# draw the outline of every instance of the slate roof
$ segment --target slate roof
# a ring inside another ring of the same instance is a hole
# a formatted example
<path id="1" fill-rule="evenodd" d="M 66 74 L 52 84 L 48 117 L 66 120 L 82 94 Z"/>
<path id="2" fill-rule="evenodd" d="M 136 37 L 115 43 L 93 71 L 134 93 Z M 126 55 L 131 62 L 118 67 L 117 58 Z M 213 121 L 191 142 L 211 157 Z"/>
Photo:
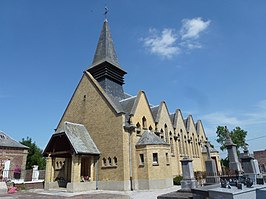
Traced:
<path id="1" fill-rule="evenodd" d="M 130 114 L 133 107 L 136 99 L 138 97 L 136 96 L 132 96 L 130 97 L 119 101 L 124 111 L 125 112 Z"/>
<path id="2" fill-rule="evenodd" d="M 158 121 L 159 119 L 158 114 L 160 107 L 161 106 L 157 105 L 152 107 L 151 108 L 152 115 L 153 117 L 155 122 L 160 122 Z"/>
<path id="3" fill-rule="evenodd" d="M 118 62 L 118 59 L 115 50 L 113 42 L 111 35 L 110 29 L 107 20 L 105 20 L 101 31 L 97 46 L 93 61 L 92 66 L 90 67 L 92 67 L 96 66 L 105 61 L 106 61 L 114 65 L 122 70 Z"/>
<path id="4" fill-rule="evenodd" d="M 71 144 L 76 154 L 94 154 L 98 155 L 101 153 L 100 152 L 95 144 L 85 126 L 81 124 L 79 124 L 68 122 L 64 122 L 64 123 L 60 129 L 56 130 L 55 134 L 62 133 L 64 133 L 67 137 Z"/>
<path id="5" fill-rule="evenodd" d="M 134 105 L 135 101 L 137 97 L 138 96 L 133 96 L 129 97 L 125 99 L 119 101 L 122 108 L 125 114 L 125 121 L 127 122 L 129 119 L 129 117 L 131 113 L 131 111 Z"/>
<path id="6" fill-rule="evenodd" d="M 144 130 L 142 137 L 140 138 L 136 145 L 137 146 L 154 145 L 170 145 L 164 141 L 152 132 L 153 131 L 148 130 Z"/>
<path id="7" fill-rule="evenodd" d="M 91 82 L 93 82 L 95 86 L 99 89 L 102 95 L 104 95 L 105 98 L 115 110 L 118 113 L 122 113 L 124 112 L 122 107 L 118 100 L 111 95 L 108 95 L 104 90 L 99 84 L 97 80 L 95 80 L 91 74 L 88 72 L 86 71 L 84 72 L 85 74 Z"/>
<path id="8" fill-rule="evenodd" d="M 175 119 L 176 117 L 176 113 L 171 113 L 170 115 L 170 119 L 172 124 L 175 129 L 176 127 L 176 123 Z"/>
<path id="9" fill-rule="evenodd" d="M 11 138 L 7 135 L 4 132 L 0 131 L 0 147 L 6 147 L 17 148 L 28 149 L 28 147 L 18 142 Z"/>

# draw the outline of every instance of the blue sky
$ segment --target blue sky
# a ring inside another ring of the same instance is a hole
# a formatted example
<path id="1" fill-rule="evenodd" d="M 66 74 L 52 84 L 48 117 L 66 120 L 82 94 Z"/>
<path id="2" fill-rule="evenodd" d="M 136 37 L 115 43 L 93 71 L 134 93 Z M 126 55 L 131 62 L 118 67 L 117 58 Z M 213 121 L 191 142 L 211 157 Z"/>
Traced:
<path id="1" fill-rule="evenodd" d="M 249 0 L 220 1 L 214 0 L 195 1 L 190 0 L 176 1 L 172 0 L 162 1 L 138 1 L 119 0 L 113 1 L 59 0 L 55 1 L 25 0 L 0 0 L 0 67 L 1 71 L 0 98 L 0 129 L 15 139 L 20 140 L 29 136 L 42 148 L 44 148 L 57 125 L 84 70 L 88 68 L 92 61 L 102 25 L 104 20 L 104 8 L 106 3 L 109 9 L 108 19 L 120 65 L 129 73 L 125 77 L 125 91 L 135 96 L 139 90 L 144 90 L 151 104 L 159 104 L 162 100 L 166 101 L 169 111 L 174 112 L 176 108 L 181 108 L 184 117 L 192 113 L 195 122 L 201 119 L 210 140 L 214 142 L 216 126 L 221 125 L 226 125 L 231 129 L 238 126 L 248 131 L 247 139 L 251 150 L 262 150 L 266 148 L 266 137 L 254 139 L 265 135 L 266 121 L 266 94 L 265 90 L 266 82 L 265 74 L 266 52 L 266 1 L 262 0 L 253 1 Z M 219 144 L 214 143 L 217 149 Z"/>

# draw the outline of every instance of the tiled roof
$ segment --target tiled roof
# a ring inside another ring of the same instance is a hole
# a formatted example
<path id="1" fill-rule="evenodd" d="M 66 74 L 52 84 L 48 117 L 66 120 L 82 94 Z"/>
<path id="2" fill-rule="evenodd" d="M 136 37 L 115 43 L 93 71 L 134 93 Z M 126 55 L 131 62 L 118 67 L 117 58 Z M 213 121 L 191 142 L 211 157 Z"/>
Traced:
<path id="1" fill-rule="evenodd" d="M 76 154 L 100 154 L 100 152 L 95 144 L 85 126 L 81 124 L 79 124 L 68 122 L 64 122 L 64 123 L 61 128 L 60 128 L 54 133 L 64 133 L 67 137 L 69 140 Z"/>
<path id="2" fill-rule="evenodd" d="M 164 141 L 156 135 L 151 131 L 149 130 L 145 130 L 143 133 L 142 137 L 139 140 L 136 145 L 136 146 L 149 145 L 170 145 Z"/>
<path id="3" fill-rule="evenodd" d="M 0 147 L 6 147 L 19 148 L 28 149 L 28 147 L 16 141 L 5 134 L 4 132 L 0 131 Z"/>

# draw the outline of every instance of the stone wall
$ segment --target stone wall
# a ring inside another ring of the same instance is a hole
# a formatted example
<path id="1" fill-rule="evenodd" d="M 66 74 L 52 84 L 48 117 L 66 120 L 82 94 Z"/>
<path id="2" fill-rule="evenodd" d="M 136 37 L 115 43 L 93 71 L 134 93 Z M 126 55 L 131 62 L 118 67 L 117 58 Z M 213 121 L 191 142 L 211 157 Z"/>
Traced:
<path id="1" fill-rule="evenodd" d="M 266 173 L 266 150 L 262 150 L 260 151 L 256 151 L 252 152 L 254 153 L 254 158 L 258 160 L 259 166 L 262 173 Z"/>

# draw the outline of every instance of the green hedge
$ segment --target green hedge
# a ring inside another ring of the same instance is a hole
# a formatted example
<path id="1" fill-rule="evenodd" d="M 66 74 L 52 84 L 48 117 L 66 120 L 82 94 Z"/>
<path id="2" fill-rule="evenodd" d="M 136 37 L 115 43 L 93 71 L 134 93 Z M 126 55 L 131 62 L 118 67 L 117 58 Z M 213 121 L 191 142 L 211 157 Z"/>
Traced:
<path id="1" fill-rule="evenodd" d="M 176 185 L 181 185 L 181 181 L 183 178 L 180 174 L 178 177 L 177 175 L 174 179 L 173 177 L 173 184 Z"/>

